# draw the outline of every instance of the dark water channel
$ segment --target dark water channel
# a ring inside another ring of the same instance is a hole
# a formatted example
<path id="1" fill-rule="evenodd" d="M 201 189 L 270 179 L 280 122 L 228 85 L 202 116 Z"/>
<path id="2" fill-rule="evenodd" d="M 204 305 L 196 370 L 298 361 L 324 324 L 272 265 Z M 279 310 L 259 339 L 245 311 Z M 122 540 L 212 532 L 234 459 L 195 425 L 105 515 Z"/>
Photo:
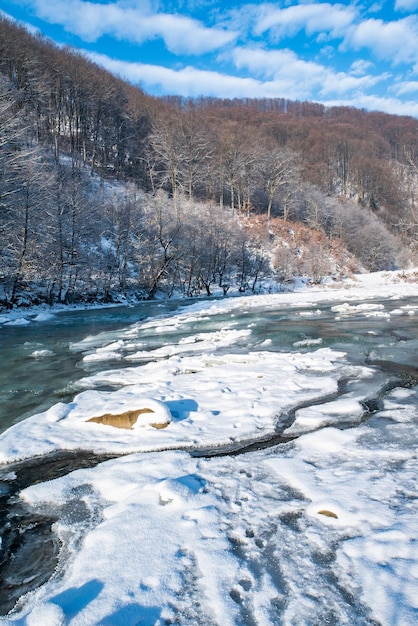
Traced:
<path id="1" fill-rule="evenodd" d="M 382 314 L 407 306 L 416 313 L 369 317 L 363 311 L 344 316 L 332 310 L 336 303 L 316 305 L 310 310 L 305 307 L 248 308 L 222 314 L 195 317 L 180 328 L 168 329 L 166 333 L 149 330 L 144 341 L 149 349 L 176 342 L 187 334 L 208 332 L 224 328 L 251 329 L 251 335 L 226 349 L 230 352 L 266 349 L 270 351 L 313 351 L 324 346 L 346 352 L 349 361 L 358 364 L 367 364 L 382 373 L 384 384 L 370 393 L 364 404 L 364 419 L 380 409 L 385 392 L 397 386 L 418 385 L 418 297 L 409 299 L 380 301 Z M 71 384 L 92 371 L 133 365 L 128 361 L 102 361 L 85 364 L 82 360 L 83 352 L 70 349 L 70 345 L 92 335 L 93 347 L 100 347 L 114 340 L 135 322 L 174 311 L 185 303 L 170 302 L 85 311 L 61 312 L 44 321 L 34 321 L 28 326 L 1 326 L 0 331 L 1 369 L 0 374 L 0 431 L 30 415 L 45 409 L 58 401 L 69 401 L 74 392 Z M 56 570 L 62 547 L 51 527 L 61 514 L 52 515 L 30 510 L 19 499 L 19 492 L 30 485 L 62 476 L 78 468 L 93 467 L 115 455 L 100 456 L 87 452 L 61 453 L 0 467 L 0 535 L 2 539 L 0 554 L 0 615 L 7 615 L 22 595 L 46 582 Z M 210 456 L 240 454 L 289 442 L 292 438 L 284 437 L 279 430 L 275 435 L 219 449 L 195 449 L 192 456 Z M 282 429 L 291 423 L 297 409 L 307 405 L 302 403 L 281 420 Z M 341 381 L 337 395 L 344 394 L 345 381 Z M 45 356 L 32 356 L 37 351 L 44 352 Z"/>
<path id="2" fill-rule="evenodd" d="M 57 478 L 77 469 L 94 467 L 101 462 L 115 457 L 115 455 L 98 455 L 88 452 L 63 452 L 0 467 L 0 535 L 1 539 L 0 562 L 0 615 L 5 615 L 12 610 L 21 596 L 38 587 L 49 580 L 57 566 L 62 545 L 58 537 L 52 530 L 52 525 L 62 516 L 62 511 L 56 510 L 55 514 L 34 511 L 18 498 L 19 492 L 29 486 Z"/>

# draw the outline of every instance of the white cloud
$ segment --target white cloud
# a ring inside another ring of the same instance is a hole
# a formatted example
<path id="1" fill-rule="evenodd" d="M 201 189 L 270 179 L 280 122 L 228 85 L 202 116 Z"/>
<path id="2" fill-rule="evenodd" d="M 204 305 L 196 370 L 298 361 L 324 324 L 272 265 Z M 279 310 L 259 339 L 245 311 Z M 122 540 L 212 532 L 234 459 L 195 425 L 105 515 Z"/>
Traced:
<path id="1" fill-rule="evenodd" d="M 292 50 L 270 50 L 247 48 L 235 48 L 231 54 L 233 61 L 238 69 L 247 69 L 252 73 L 264 79 L 273 78 L 275 82 L 283 85 L 290 91 L 295 92 L 296 89 L 299 94 L 297 98 L 309 99 L 318 93 L 322 95 L 347 93 L 354 90 L 363 90 L 374 85 L 387 76 L 365 76 L 359 77 L 341 72 L 336 72 L 330 68 L 314 62 L 301 60 Z"/>
<path id="2" fill-rule="evenodd" d="M 364 21 L 357 25 L 352 27 L 343 44 L 342 49 L 353 48 L 357 50 L 363 48 L 367 48 L 371 50 L 378 59 L 391 60 L 396 63 L 417 61 L 418 53 L 418 19 L 414 16 L 410 16 L 400 20 L 389 22 L 384 22 L 379 19 L 369 19 Z"/>
<path id="3" fill-rule="evenodd" d="M 89 54 L 90 58 L 110 71 L 132 82 L 141 83 L 143 87 L 151 91 L 161 88 L 163 92 L 192 97 L 201 95 L 231 98 L 239 97 L 266 98 L 282 97 L 295 100 L 310 99 L 304 90 L 304 86 L 295 81 L 274 79 L 270 81 L 262 81 L 251 78 L 241 78 L 208 71 L 203 71 L 189 67 L 177 71 L 160 66 L 116 61 L 103 55 Z M 418 117 L 418 103 L 414 101 L 403 101 L 397 98 L 382 97 L 359 93 L 357 88 L 369 86 L 363 81 L 348 83 L 348 75 L 336 74 L 333 76 L 329 75 L 321 95 L 311 99 L 329 106 L 352 106 L 399 115 L 409 115 Z M 342 98 L 343 92 L 351 88 L 356 88 L 355 98 L 348 93 Z M 334 91 L 332 86 L 335 79 L 339 82 L 339 86 L 334 84 Z"/>
<path id="4" fill-rule="evenodd" d="M 16 20 L 13 16 L 0 9 L 0 18 L 1 18 L 15 22 L 24 28 L 30 33 L 35 36 L 37 36 L 40 34 L 40 30 L 36 27 L 29 23 L 20 20 Z"/>
<path id="5" fill-rule="evenodd" d="M 418 0 L 396 0 L 395 4 L 395 8 L 396 10 L 407 11 L 413 11 L 418 10 Z"/>
<path id="6" fill-rule="evenodd" d="M 263 78 L 272 77 L 285 76 L 294 80 L 307 80 L 310 82 L 319 80 L 324 70 L 324 67 L 313 62 L 307 62 L 300 59 L 293 51 L 288 49 L 274 50 L 267 50 L 260 48 L 238 47 L 231 51 L 230 55 L 235 65 L 238 69 L 246 69 L 255 74 Z"/>
<path id="7" fill-rule="evenodd" d="M 370 61 L 363 59 L 357 59 L 357 60 L 353 62 L 350 68 L 350 73 L 355 76 L 363 76 L 373 65 Z"/>
<path id="8" fill-rule="evenodd" d="M 139 84 L 146 90 L 152 92 L 159 91 L 163 93 L 193 97 L 203 95 L 225 97 L 258 97 L 263 84 L 256 79 L 236 77 L 219 73 L 214 71 L 200 70 L 192 67 L 188 67 L 176 70 L 156 65 L 128 62 L 115 60 L 104 55 L 93 53 L 85 53 L 89 58 L 113 73 L 131 82 Z"/>
<path id="9" fill-rule="evenodd" d="M 333 73 L 328 71 L 324 76 L 324 80 L 319 92 L 322 97 L 329 96 L 347 94 L 351 94 L 353 104 L 356 101 L 357 97 L 365 91 L 373 87 L 380 82 L 387 79 L 389 75 L 385 74 L 378 76 L 367 76 L 357 77 L 341 72 Z"/>
<path id="10" fill-rule="evenodd" d="M 398 96 L 406 94 L 417 93 L 418 95 L 418 81 L 403 81 L 393 86 L 393 92 L 395 92 Z"/>
<path id="11" fill-rule="evenodd" d="M 139 46 L 146 41 L 158 40 L 160 59 L 164 58 L 163 42 L 169 51 L 179 56 L 177 68 L 156 65 L 153 58 L 147 63 L 122 62 L 109 57 L 115 52 L 109 48 L 109 56 L 90 53 L 85 54 L 109 70 L 155 94 L 176 94 L 185 96 L 244 97 L 274 97 L 321 102 L 330 106 L 341 104 L 417 116 L 418 105 L 413 101 L 418 84 L 411 70 L 418 72 L 418 15 L 410 15 L 387 23 L 379 19 L 361 19 L 359 2 L 353 2 L 348 6 L 311 0 L 284 0 L 280 3 L 244 4 L 233 10 L 216 7 L 216 0 L 174 0 L 169 3 L 158 0 L 117 0 L 99 3 L 88 0 L 12 0 L 18 4 L 26 4 L 38 17 L 46 22 L 63 25 L 66 30 L 92 43 L 104 35 L 129 43 L 132 53 L 137 56 L 150 50 Z M 207 2 L 218 19 L 217 25 L 212 27 L 183 13 L 193 2 L 200 8 Z M 300 56 L 293 49 L 269 49 L 267 42 L 274 33 L 278 38 L 298 34 L 294 44 L 300 46 L 302 40 L 307 44 Z M 215 51 L 217 55 L 199 60 L 199 67 L 184 67 L 187 61 L 179 55 L 202 54 Z M 418 4 L 418 0 L 397 0 L 396 9 L 405 11 Z M 399 71 L 390 76 L 386 70 L 394 63 L 409 63 L 408 71 Z M 337 71 L 345 57 L 340 52 L 349 52 L 351 66 L 345 71 Z M 315 44 L 323 42 L 320 60 L 312 58 L 320 47 L 308 45 L 315 37 Z M 382 73 L 378 75 L 373 60 L 384 60 Z M 353 51 L 362 49 L 372 52 L 362 54 L 353 62 Z M 220 73 L 225 63 L 236 67 L 228 74 Z M 342 40 L 338 49 L 332 38 Z M 241 45 L 233 47 L 239 36 Z M 366 12 L 370 18 L 370 5 Z"/>
<path id="12" fill-rule="evenodd" d="M 217 28 L 210 28 L 203 25 L 198 21 L 183 15 L 164 13 L 153 13 L 148 3 L 144 3 L 141 7 L 129 6 L 120 1 L 109 4 L 96 4 L 88 1 L 78 0 L 28 0 L 38 17 L 50 23 L 61 24 L 68 31 L 79 36 L 85 41 L 92 42 L 104 35 L 111 35 L 118 39 L 138 43 L 157 38 L 163 39 L 169 51 L 178 54 L 200 54 L 218 49 L 236 39 L 237 33 Z"/>
<path id="13" fill-rule="evenodd" d="M 270 30 L 278 39 L 286 36 L 292 36 L 304 29 L 309 36 L 318 33 L 326 33 L 333 38 L 342 37 L 355 18 L 356 13 L 353 7 L 349 7 L 339 4 L 322 3 L 316 4 L 301 4 L 282 9 L 278 8 L 273 4 L 264 4 L 259 7 L 258 15 L 254 29 L 255 34 L 260 35 Z"/>
<path id="14" fill-rule="evenodd" d="M 213 71 L 201 70 L 191 67 L 176 70 L 156 65 L 119 61 L 94 53 L 87 53 L 87 56 L 110 71 L 133 83 L 140 84 L 146 91 L 166 93 L 185 96 L 246 97 L 254 98 L 265 97 L 283 97 L 293 100 L 319 100 L 324 102 L 330 97 L 340 97 L 353 91 L 357 94 L 378 82 L 382 78 L 366 76 L 359 78 L 341 72 L 337 73 L 317 64 L 300 61 L 292 51 L 281 51 L 269 52 L 258 50 L 238 49 L 235 57 L 243 67 L 250 67 L 257 74 L 256 68 L 266 63 L 276 64 L 276 71 L 262 79 L 232 76 Z"/>
<path id="15" fill-rule="evenodd" d="M 374 95 L 360 95 L 355 102 L 348 99 L 340 100 L 327 100 L 327 106 L 354 106 L 357 108 L 363 108 L 372 111 L 378 111 L 396 115 L 403 115 L 415 117 L 418 117 L 418 102 L 414 101 L 404 101 L 396 98 L 382 97 Z"/>

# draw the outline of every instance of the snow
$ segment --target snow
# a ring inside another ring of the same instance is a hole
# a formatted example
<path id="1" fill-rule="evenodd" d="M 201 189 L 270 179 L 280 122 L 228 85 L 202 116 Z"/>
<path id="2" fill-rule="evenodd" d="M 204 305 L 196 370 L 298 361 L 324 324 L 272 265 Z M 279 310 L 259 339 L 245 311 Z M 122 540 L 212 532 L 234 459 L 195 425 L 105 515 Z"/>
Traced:
<path id="1" fill-rule="evenodd" d="M 256 438 L 261 433 L 266 434 L 274 432 L 281 415 L 300 401 L 319 400 L 336 391 L 338 378 L 352 371 L 345 361 L 343 353 L 323 348 L 308 354 L 281 354 L 261 352 L 215 356 L 211 353 L 212 341 L 208 339 L 208 353 L 179 357 L 175 355 L 163 361 L 153 361 L 142 366 L 100 373 L 81 380 L 78 386 L 107 385 L 125 385 L 113 392 L 90 389 L 80 392 L 68 406 L 61 403 L 10 428 L 0 440 L 0 462 L 9 462 L 62 449 L 84 449 L 101 452 L 149 451 L 179 447 L 186 449 L 197 446 L 215 446 L 236 440 Z M 164 405 L 166 414 L 170 411 L 171 425 L 163 430 L 156 430 L 147 423 L 127 431 L 87 421 L 105 414 L 115 414 L 147 408 L 155 409 L 157 400 Z"/>
<path id="2" fill-rule="evenodd" d="M 48 321 L 54 317 L 55 316 L 51 313 L 45 312 L 39 312 L 34 318 L 33 317 L 34 321 L 39 321 L 41 322 Z"/>
<path id="3" fill-rule="evenodd" d="M 38 626 L 41 624 L 44 626 L 65 626 L 65 615 L 62 609 L 58 605 L 51 603 L 46 603 L 42 605 L 36 606 L 26 620 L 27 626 Z"/>
<path id="4" fill-rule="evenodd" d="M 5 321 L 5 325 L 16 326 L 21 326 L 28 325 L 32 322 L 24 317 L 20 317 L 14 318 L 13 317 L 9 320 Z M 7 319 L 5 315 L 4 317 Z"/>
<path id="5" fill-rule="evenodd" d="M 215 301 L 208 311 L 209 315 L 234 308 L 234 301 L 238 300 L 243 307 L 270 306 L 279 299 L 282 304 L 302 305 L 313 309 L 299 314 L 304 315 L 316 315 L 315 304 L 329 300 L 334 300 L 339 302 L 343 312 L 355 312 L 355 308 L 350 308 L 349 300 L 370 299 L 377 297 L 388 298 L 396 298 L 401 294 L 403 298 L 412 295 L 416 295 L 416 285 L 418 268 L 413 268 L 409 270 L 376 272 L 369 274 L 354 274 L 339 281 L 329 281 L 325 278 L 322 284 L 307 287 L 306 281 L 300 281 L 291 292 L 284 292 L 254 296 L 235 296 Z M 26 325 L 36 321 L 46 321 L 57 312 L 64 310 L 79 310 L 85 308 L 106 308 L 116 305 L 112 304 L 74 305 L 65 305 L 59 304 L 52 307 L 41 305 L 28 311 L 16 309 L 0 315 L 0 325 Z M 372 315 L 379 316 L 379 307 L 365 303 L 359 307 Z M 402 314 L 413 315 L 417 312 L 413 309 L 409 309 L 405 306 Z M 273 283 L 267 286 L 267 290 L 274 292 L 278 286 Z M 394 310 L 391 314 L 399 316 L 399 311 Z M 167 331 L 164 325 L 160 329 L 161 333 Z M 199 301 L 196 305 L 196 310 L 200 310 Z"/>
<path id="6" fill-rule="evenodd" d="M 52 356 L 54 355 L 53 351 L 46 349 L 42 349 L 38 350 L 35 350 L 29 355 L 33 358 L 41 358 L 45 357 Z"/>
<path id="7" fill-rule="evenodd" d="M 273 352 L 267 339 L 254 351 L 237 350 L 252 332 L 234 329 L 234 317 L 221 331 L 187 332 L 194 322 L 228 312 L 239 316 L 243 310 L 272 306 L 279 301 L 302 307 L 301 315 L 320 315 L 316 303 L 332 300 L 334 316 L 362 315 L 372 323 L 383 314 L 394 317 L 415 315 L 418 310 L 409 304 L 385 309 L 364 300 L 374 297 L 400 298 L 418 294 L 417 284 L 395 281 L 388 273 L 359 277 L 351 289 L 314 291 L 198 302 L 174 314 L 133 324 L 103 346 L 91 336 L 71 347 L 88 363 L 112 359 L 129 362 L 129 367 L 95 373 L 78 381 L 78 392 L 69 403 L 62 402 L 9 428 L 0 437 L 1 464 L 59 451 L 80 450 L 123 455 L 92 468 L 75 470 L 61 477 L 27 487 L 20 492 L 21 501 L 43 515 L 59 517 L 52 527 L 64 546 L 59 564 L 49 581 L 27 595 L 16 610 L 0 621 L 18 626 L 146 625 L 161 626 L 168 624 L 216 626 L 338 624 L 408 626 L 418 622 L 418 545 L 416 540 L 417 492 L 418 386 L 388 391 L 378 412 L 364 421 L 364 403 L 370 383 L 381 389 L 383 379 L 369 367 L 351 363 L 344 351 L 324 347 L 320 338 L 306 337 L 289 352 Z M 280 430 L 290 441 L 279 446 L 238 455 L 195 457 L 192 453 L 261 439 Z M 138 420 L 127 429 L 88 420 L 93 418 L 139 411 Z M 164 344 L 146 351 L 144 342 L 148 333 L 160 332 Z M 34 351 L 35 358 L 49 355 Z"/>

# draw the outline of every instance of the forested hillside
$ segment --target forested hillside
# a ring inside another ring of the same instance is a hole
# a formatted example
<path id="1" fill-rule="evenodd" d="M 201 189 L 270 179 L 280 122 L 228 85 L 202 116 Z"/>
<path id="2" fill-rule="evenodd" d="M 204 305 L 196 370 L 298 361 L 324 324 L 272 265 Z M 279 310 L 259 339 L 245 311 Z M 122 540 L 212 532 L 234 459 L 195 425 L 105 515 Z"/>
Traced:
<path id="1" fill-rule="evenodd" d="M 4 19 L 0 23 L 0 305 L 9 306 L 45 301 L 116 300 L 125 294 L 152 298 L 158 293 L 210 294 L 215 284 L 224 290 L 257 290 L 264 276 L 274 277 L 279 284 L 301 275 L 314 280 L 363 268 L 369 271 L 401 267 L 417 260 L 418 219 L 415 199 L 418 189 L 418 120 L 348 108 L 326 108 L 320 104 L 279 100 L 238 100 L 154 98 L 93 64 L 76 51 L 61 48 Z"/>

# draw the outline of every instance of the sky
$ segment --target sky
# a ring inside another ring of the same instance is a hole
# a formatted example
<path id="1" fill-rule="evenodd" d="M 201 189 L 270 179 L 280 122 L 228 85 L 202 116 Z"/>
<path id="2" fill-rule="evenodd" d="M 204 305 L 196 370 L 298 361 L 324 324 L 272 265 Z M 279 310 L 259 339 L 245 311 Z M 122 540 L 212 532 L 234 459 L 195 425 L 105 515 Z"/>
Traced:
<path id="1" fill-rule="evenodd" d="M 282 98 L 323 103 L 329 106 L 344 105 L 418 117 L 418 0 L 377 0 L 373 2 L 351 1 L 331 2 L 310 0 L 271 2 L 244 2 L 204 0 L 100 0 L 0 0 L 2 14 L 17 20 L 35 32 L 40 31 L 58 44 L 74 47 L 102 66 L 154 95 L 206 96 L 228 98 Z"/>

